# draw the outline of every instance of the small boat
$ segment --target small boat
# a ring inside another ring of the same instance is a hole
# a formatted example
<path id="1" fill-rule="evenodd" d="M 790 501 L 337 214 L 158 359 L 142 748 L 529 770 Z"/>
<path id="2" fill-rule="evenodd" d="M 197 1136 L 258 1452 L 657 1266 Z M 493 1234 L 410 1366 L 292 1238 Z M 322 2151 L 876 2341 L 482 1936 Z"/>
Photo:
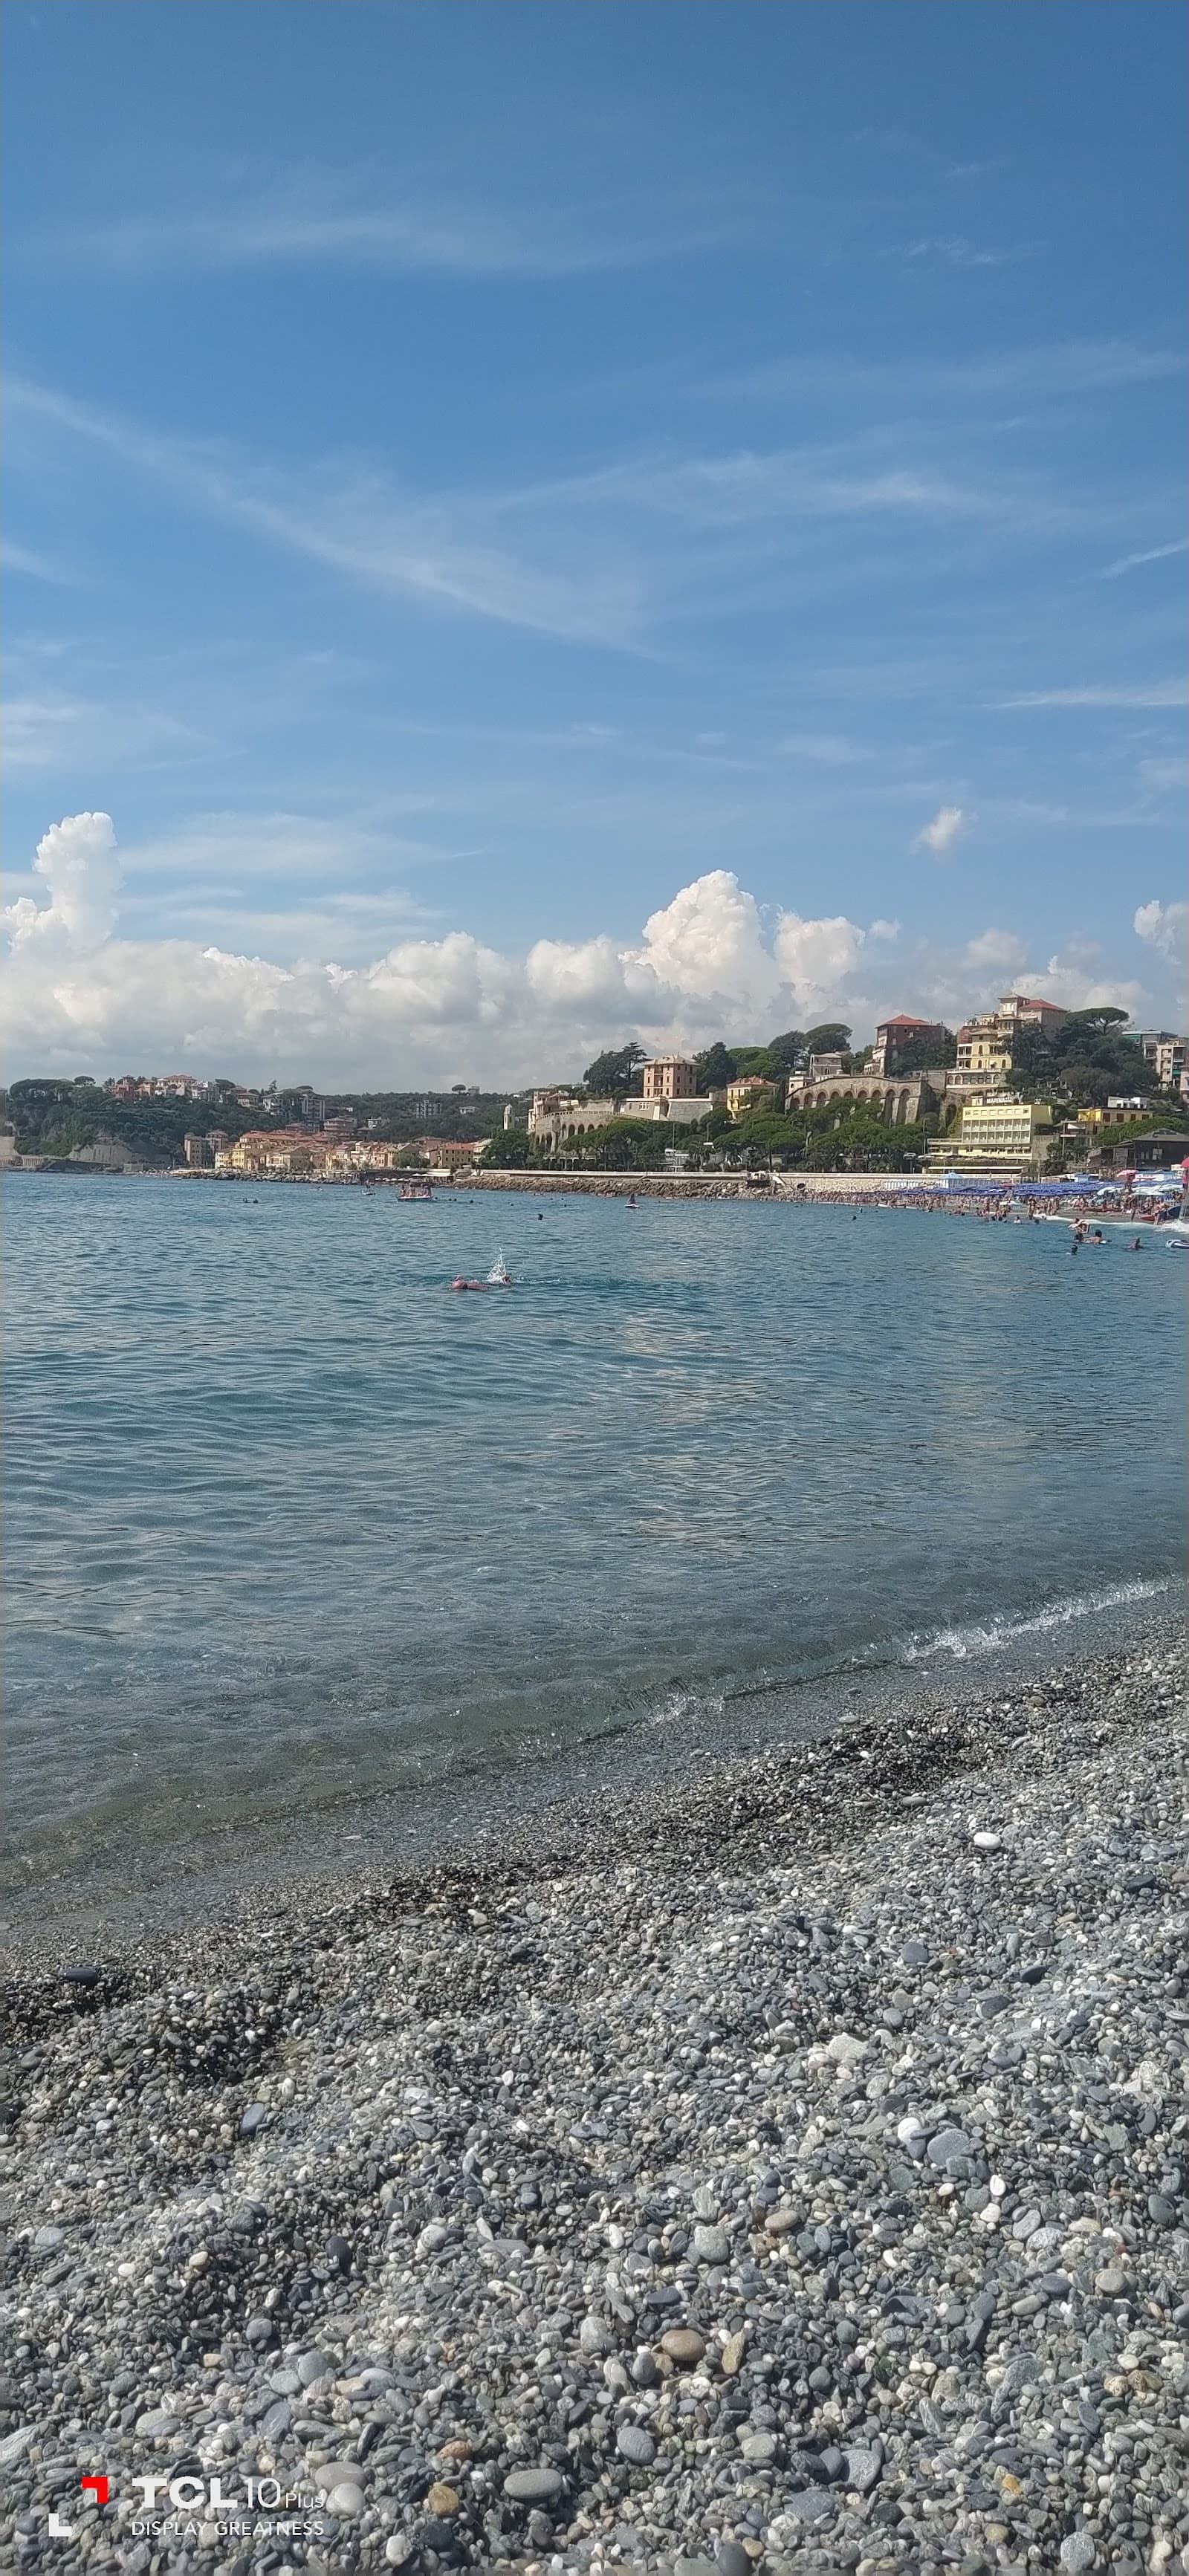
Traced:
<path id="1" fill-rule="evenodd" d="M 398 1192 L 398 1198 L 401 1203 L 424 1202 L 432 1200 L 433 1192 L 429 1182 L 407 1182 L 402 1184 Z"/>

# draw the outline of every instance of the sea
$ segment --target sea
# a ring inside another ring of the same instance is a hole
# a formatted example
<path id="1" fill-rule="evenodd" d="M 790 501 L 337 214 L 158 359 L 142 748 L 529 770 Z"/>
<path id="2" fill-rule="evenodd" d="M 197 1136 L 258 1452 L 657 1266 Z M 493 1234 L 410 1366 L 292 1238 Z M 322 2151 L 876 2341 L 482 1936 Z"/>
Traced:
<path id="1" fill-rule="evenodd" d="M 945 1691 L 990 1690 L 1022 1654 L 1047 1665 L 1103 1635 L 1141 1636 L 1184 1599 L 1184 1254 L 1119 1232 L 1072 1260 L 1065 1227 L 836 1206 L 451 1192 L 404 1204 L 392 1190 L 19 1175 L 4 1181 L 6 1686 L 14 1917 L 210 1903 L 226 1872 L 283 1875 L 439 1846 L 472 1821 L 553 1796 L 568 1782 L 671 1766 L 861 1710 L 894 1676 Z M 484 1277 L 501 1252 L 515 1285 L 458 1295 L 453 1276 Z"/>

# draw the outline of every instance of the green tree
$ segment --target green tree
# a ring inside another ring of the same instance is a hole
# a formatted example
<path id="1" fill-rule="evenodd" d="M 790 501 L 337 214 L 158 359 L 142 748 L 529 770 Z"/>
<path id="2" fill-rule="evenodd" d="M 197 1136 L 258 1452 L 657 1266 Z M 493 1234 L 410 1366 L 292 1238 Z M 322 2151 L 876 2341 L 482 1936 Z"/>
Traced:
<path id="1" fill-rule="evenodd" d="M 796 1156 L 800 1145 L 800 1134 L 792 1121 L 771 1111 L 755 1111 L 747 1115 L 734 1130 L 734 1141 L 743 1158 L 770 1167 L 774 1162 L 781 1165 Z"/>
<path id="2" fill-rule="evenodd" d="M 1107 1006 L 1097 1005 L 1073 1012 L 1058 1033 L 1061 1038 L 1071 1026 L 1077 1026 L 1096 1034 L 1119 1034 L 1127 1026 L 1129 1015 L 1126 1010 L 1118 1006 Z"/>
<path id="3" fill-rule="evenodd" d="M 726 1084 L 736 1078 L 738 1067 L 736 1057 L 720 1039 L 694 1059 L 696 1091 L 705 1096 L 712 1090 L 725 1088 Z"/>
<path id="4" fill-rule="evenodd" d="M 852 1029 L 846 1024 L 835 1022 L 818 1024 L 806 1033 L 805 1044 L 807 1051 L 812 1054 L 823 1054 L 847 1051 Z"/>
<path id="5" fill-rule="evenodd" d="M 484 1168 L 523 1169 L 540 1160 L 536 1142 L 525 1130 L 501 1129 L 492 1136 L 482 1160 Z"/>
<path id="6" fill-rule="evenodd" d="M 739 1077 L 755 1076 L 765 1080 L 778 1081 L 783 1070 L 777 1063 L 769 1047 L 756 1045 L 736 1046 L 731 1051 L 734 1056 Z"/>
<path id="7" fill-rule="evenodd" d="M 807 1045 L 806 1033 L 795 1030 L 790 1030 L 776 1037 L 769 1043 L 768 1052 L 777 1071 L 786 1075 L 793 1071 L 798 1057 L 805 1053 Z"/>
<path id="8" fill-rule="evenodd" d="M 634 1040 L 618 1050 L 608 1050 L 598 1056 L 586 1070 L 583 1079 L 587 1091 L 595 1098 L 627 1096 L 632 1090 L 637 1070 L 646 1059 L 646 1051 Z"/>
<path id="9" fill-rule="evenodd" d="M 573 1154 L 590 1167 L 612 1170 L 656 1169 L 663 1165 L 665 1146 L 670 1141 L 663 1121 L 617 1117 L 586 1133 L 564 1149 L 567 1160 Z"/>

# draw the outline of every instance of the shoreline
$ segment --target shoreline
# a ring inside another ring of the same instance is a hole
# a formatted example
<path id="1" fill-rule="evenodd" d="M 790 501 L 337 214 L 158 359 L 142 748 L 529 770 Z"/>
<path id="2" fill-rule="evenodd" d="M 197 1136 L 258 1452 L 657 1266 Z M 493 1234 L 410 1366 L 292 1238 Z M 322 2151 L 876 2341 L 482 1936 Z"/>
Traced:
<path id="1" fill-rule="evenodd" d="M 1081 1598 L 1042 1603 L 1029 1614 L 886 1644 L 871 1660 L 847 1657 L 814 1673 L 676 1697 L 672 1708 L 624 1714 L 540 1750 L 494 1735 L 428 1778 L 374 1776 L 324 1797 L 314 1810 L 270 1803 L 267 1738 L 260 1745 L 261 1774 L 239 1784 L 235 1809 L 217 1820 L 210 1787 L 204 1787 L 201 1829 L 179 1783 L 161 1783 L 125 1812 L 108 1817 L 92 1846 L 79 1841 L 75 1827 L 36 1837 L 13 1861 L 3 1919 L 4 1946 L 12 1959 L 32 1955 L 32 1923 L 52 1923 L 57 1955 L 97 1942 L 102 1950 L 183 1937 L 200 1912 L 231 1922 L 239 1908 L 280 1901 L 312 1908 L 346 1900 L 377 1876 L 413 1886 L 428 1872 L 480 1863 L 494 1846 L 526 1868 L 636 1842 L 640 1814 L 666 1815 L 686 1797 L 694 1765 L 699 1779 L 727 1774 L 756 1755 L 786 1763 L 861 1729 L 902 1743 L 938 1713 L 984 1696 L 1017 1699 L 1051 1670 L 1057 1637 L 1068 1640 L 1062 1672 L 1092 1678 L 1143 1647 L 1149 1634 L 1189 1635 L 1189 1585 L 1171 1576 L 1135 1578 Z"/>
<path id="2" fill-rule="evenodd" d="M 963 1197 L 1002 1204 L 1023 1184 L 1030 1188 L 1045 1180 L 1041 1172 L 1006 1174 L 1001 1170 L 962 1169 L 960 1190 L 946 1191 L 938 1176 L 924 1172 L 727 1172 L 689 1173 L 558 1171 L 484 1171 L 480 1168 L 465 1175 L 432 1175 L 436 1201 L 468 1197 L 477 1191 L 541 1197 L 572 1195 L 697 1201 L 740 1200 L 771 1204 L 879 1200 L 891 1207 L 907 1205 L 919 1212 L 964 1213 Z M 399 1196 L 400 1179 L 431 1176 L 377 1171 L 362 1185 L 357 1175 L 217 1173 L 203 1168 L 115 1166 L 19 1157 L 0 1167 L 0 1171 L 28 1176 L 71 1175 L 114 1180 L 180 1181 L 259 1191 L 263 1188 L 360 1190 Z M 1111 1174 L 1087 1179 L 1083 1192 L 1066 1200 L 1068 1207 L 1097 1205 L 1099 1193 L 1114 1186 Z"/>
<path id="3" fill-rule="evenodd" d="M 134 2475 L 273 2476 L 315 2499 L 285 2566 L 538 2569 L 718 2567 L 718 2576 L 807 2576 L 817 2570 L 1177 2568 L 1189 2540 L 1183 2485 L 1189 2010 L 1184 1963 L 1184 1624 L 1173 1622 L 1135 1648 L 1066 1662 L 1009 1690 L 984 1668 L 931 1712 L 714 1761 L 565 1834 L 492 1848 L 410 1878 L 251 1897 L 232 1920 L 134 1944 L 88 1987 L 17 1962 L 17 2157 L 24 2193 L 12 2260 L 29 2367 L 1 2425 L 14 2513 L 35 2516 L 92 2466 L 112 2482 L 56 2565 L 127 2567 Z M 199 2516 L 196 2535 L 154 2544 L 213 2576 L 227 2545 Z"/>
<path id="4" fill-rule="evenodd" d="M 1034 1734 L 1038 1715 L 1123 1683 L 1156 1652 L 1178 1660 L 1189 1688 L 1189 1606 L 1156 1609 L 1160 1596 L 1126 1605 L 1148 1633 L 1124 1638 L 1125 1611 L 1114 1603 L 1103 1611 L 1107 1635 L 1054 1661 L 1049 1630 L 1010 1640 L 1018 1653 L 940 1666 L 885 1666 L 831 1673 L 792 1692 L 742 1693 L 733 1723 L 721 1712 L 700 1722 L 695 1745 L 655 1728 L 586 1739 L 517 1772 L 483 1775 L 449 1818 L 408 1853 L 383 1829 L 370 1853 L 348 1861 L 328 1850 L 295 1875 L 280 1845 L 255 1863 L 200 1871 L 207 1889 L 172 1915 L 161 1908 L 92 1927 L 102 1954 L 133 1965 L 143 1950 L 155 1977 L 163 1955 L 211 1939 L 229 1948 L 255 1943 L 261 1919 L 278 1928 L 330 1918 L 375 1899 L 412 1904 L 442 1877 L 506 1887 L 624 1861 L 744 1858 L 783 1798 L 810 1801 L 800 1820 L 805 1849 L 838 1853 L 875 1826 L 901 1800 L 923 1796 L 922 1781 L 950 1790 L 999 1748 Z M 14 1990 L 55 1975 L 80 1956 L 80 1931 L 66 1912 L 36 1935 L 14 1919 L 6 1944 Z M 826 1766 L 836 1763 L 846 1776 L 846 1795 L 835 1800 Z M 450 1783 L 438 1782 L 426 1794 L 425 1805 L 445 1807 Z M 402 1793 L 371 1793 L 378 1806 L 403 1813 Z M 37 1890 L 41 1904 L 55 1894 L 51 1883 Z"/>

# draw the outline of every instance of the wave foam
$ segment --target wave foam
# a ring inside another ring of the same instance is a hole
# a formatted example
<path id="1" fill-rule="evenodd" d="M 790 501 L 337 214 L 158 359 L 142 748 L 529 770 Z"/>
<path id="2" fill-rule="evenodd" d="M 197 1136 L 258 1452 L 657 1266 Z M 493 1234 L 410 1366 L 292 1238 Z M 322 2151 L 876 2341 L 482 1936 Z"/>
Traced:
<path id="1" fill-rule="evenodd" d="M 1055 1600 L 1026 1618 L 994 1618 L 988 1623 L 942 1629 L 923 1639 L 914 1639 L 904 1648 L 903 1659 L 908 1664 L 947 1652 L 959 1661 L 978 1654 L 997 1652 L 1021 1637 L 1056 1630 L 1095 1613 L 1159 1597 L 1173 1589 L 1174 1577 L 1135 1579 L 1098 1590 Z"/>

